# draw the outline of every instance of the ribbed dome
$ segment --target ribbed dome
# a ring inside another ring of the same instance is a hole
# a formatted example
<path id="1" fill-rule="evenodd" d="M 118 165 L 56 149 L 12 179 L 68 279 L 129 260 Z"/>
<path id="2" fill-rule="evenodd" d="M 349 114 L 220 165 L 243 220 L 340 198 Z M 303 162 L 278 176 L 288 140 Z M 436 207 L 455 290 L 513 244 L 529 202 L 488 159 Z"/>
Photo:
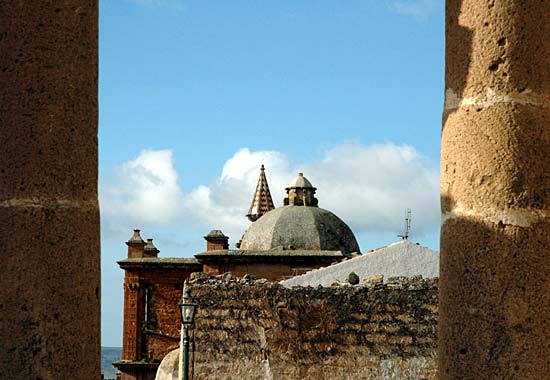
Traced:
<path id="1" fill-rule="evenodd" d="M 303 176 L 303 173 L 298 173 L 298 176 L 291 182 L 287 188 L 287 189 L 294 188 L 313 188 L 312 184 L 311 183 L 308 179 Z"/>
<path id="2" fill-rule="evenodd" d="M 268 212 L 250 226 L 244 235 L 240 246 L 241 250 L 269 250 L 279 248 L 289 250 L 327 250 L 340 251 L 346 256 L 354 252 L 359 252 L 359 247 L 352 231 L 344 222 L 331 212 L 317 207 L 294 206 L 290 205 L 278 208 Z"/>

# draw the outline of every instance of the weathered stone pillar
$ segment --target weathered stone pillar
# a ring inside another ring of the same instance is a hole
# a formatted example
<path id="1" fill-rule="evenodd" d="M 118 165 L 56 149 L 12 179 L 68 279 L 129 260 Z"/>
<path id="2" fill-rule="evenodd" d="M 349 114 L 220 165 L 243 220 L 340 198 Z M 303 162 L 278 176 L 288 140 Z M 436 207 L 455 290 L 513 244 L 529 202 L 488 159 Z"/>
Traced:
<path id="1" fill-rule="evenodd" d="M 0 378 L 13 380 L 100 379 L 100 269 L 99 212 L 97 200 L 97 59 L 98 13 L 96 0 L 68 0 L 64 1 L 0 1 L 0 263 L 2 270 L 0 277 Z"/>
<path id="2" fill-rule="evenodd" d="M 550 379 L 550 3 L 546 1 L 495 0 L 447 0 L 446 95 L 442 138 L 441 178 L 442 214 L 439 349 L 439 375 L 441 380 L 499 380 L 514 379 L 535 380 Z"/>

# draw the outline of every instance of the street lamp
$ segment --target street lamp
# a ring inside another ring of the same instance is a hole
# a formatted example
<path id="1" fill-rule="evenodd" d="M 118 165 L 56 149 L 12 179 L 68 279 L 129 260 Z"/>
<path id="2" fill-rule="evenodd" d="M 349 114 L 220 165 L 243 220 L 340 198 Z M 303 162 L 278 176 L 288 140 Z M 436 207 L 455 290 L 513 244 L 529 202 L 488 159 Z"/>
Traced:
<path id="1" fill-rule="evenodd" d="M 191 294 L 191 288 L 186 288 L 183 296 L 178 306 L 180 310 L 181 321 L 184 328 L 185 333 L 184 338 L 184 360 L 183 379 L 188 380 L 189 358 L 189 328 L 193 326 L 196 311 L 198 306 Z"/>

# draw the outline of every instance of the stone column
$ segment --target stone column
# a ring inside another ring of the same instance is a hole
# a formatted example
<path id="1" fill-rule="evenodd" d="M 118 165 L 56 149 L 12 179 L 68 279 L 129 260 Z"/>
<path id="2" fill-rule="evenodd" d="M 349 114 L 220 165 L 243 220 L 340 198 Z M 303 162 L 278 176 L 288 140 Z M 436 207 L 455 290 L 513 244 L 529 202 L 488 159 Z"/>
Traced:
<path id="1" fill-rule="evenodd" d="M 0 262 L 2 270 L 0 277 L 0 374 L 2 379 L 100 379 L 100 255 L 99 212 L 97 198 L 97 96 L 98 57 L 97 52 L 98 18 L 97 0 L 68 0 L 64 1 L 0 1 Z"/>
<path id="2" fill-rule="evenodd" d="M 516 379 L 537 380 L 550 379 L 550 3 L 546 1 L 495 0 L 447 0 L 446 33 L 446 86 L 441 163 L 442 228 L 441 234 L 440 313 L 439 340 L 439 378 L 443 380 L 499 380 Z"/>

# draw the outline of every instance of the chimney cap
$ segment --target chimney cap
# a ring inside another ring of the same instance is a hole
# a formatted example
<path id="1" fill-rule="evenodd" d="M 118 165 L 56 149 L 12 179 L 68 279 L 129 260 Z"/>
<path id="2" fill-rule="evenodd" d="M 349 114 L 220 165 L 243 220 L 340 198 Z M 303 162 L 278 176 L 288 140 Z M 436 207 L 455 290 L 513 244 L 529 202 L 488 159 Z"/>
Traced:
<path id="1" fill-rule="evenodd" d="M 140 229 L 134 229 L 133 234 L 127 242 L 127 244 L 133 244 L 140 245 L 145 244 L 145 242 L 142 238 L 140 234 Z"/>
<path id="2" fill-rule="evenodd" d="M 155 253 L 161 252 L 154 246 L 153 241 L 153 239 L 147 239 L 147 242 L 144 248 L 145 251 L 153 252 L 157 252 Z"/>
<path id="3" fill-rule="evenodd" d="M 227 237 L 221 230 L 212 230 L 204 237 L 206 240 L 213 239 L 228 239 L 228 235 Z"/>

